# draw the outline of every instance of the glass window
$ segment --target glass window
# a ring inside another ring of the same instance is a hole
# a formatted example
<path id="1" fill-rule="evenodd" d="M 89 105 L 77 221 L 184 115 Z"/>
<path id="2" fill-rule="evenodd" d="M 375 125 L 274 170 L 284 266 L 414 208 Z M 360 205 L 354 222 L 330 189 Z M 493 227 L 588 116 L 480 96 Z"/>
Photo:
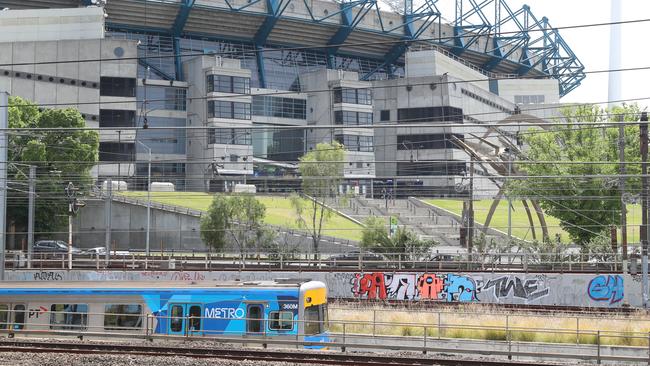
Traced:
<path id="1" fill-rule="evenodd" d="M 232 91 L 233 93 L 244 94 L 250 94 L 250 78 L 240 77 L 233 77 L 232 80 Z"/>
<path id="2" fill-rule="evenodd" d="M 201 306 L 199 305 L 193 305 L 189 307 L 188 316 L 189 314 L 189 330 L 192 331 L 200 331 L 201 329 Z"/>
<path id="3" fill-rule="evenodd" d="M 372 113 L 358 112 L 358 124 L 361 125 L 372 125 L 373 123 L 373 115 Z"/>
<path id="4" fill-rule="evenodd" d="M 183 331 L 183 307 L 180 305 L 173 305 L 170 312 L 170 330 L 173 332 L 179 332 Z"/>
<path id="5" fill-rule="evenodd" d="M 229 93 L 246 94 L 250 94 L 250 78 L 224 75 L 207 75 L 206 80 L 206 89 L 208 93 L 213 92 Z"/>
<path id="6" fill-rule="evenodd" d="M 357 104 L 371 105 L 372 103 L 372 93 L 371 89 L 357 89 Z"/>
<path id="7" fill-rule="evenodd" d="M 88 304 L 52 304 L 50 310 L 51 311 L 50 318 L 50 328 L 60 330 L 85 330 L 87 327 L 87 320 Z"/>
<path id="8" fill-rule="evenodd" d="M 252 137 L 250 129 L 238 129 L 218 128 L 208 130 L 208 144 L 223 144 L 246 145 L 252 145 Z"/>
<path id="9" fill-rule="evenodd" d="M 381 110 L 380 115 L 380 120 L 383 121 L 390 121 L 390 110 Z"/>
<path id="10" fill-rule="evenodd" d="M 134 143 L 103 142 L 100 142 L 99 147 L 99 161 L 133 161 L 135 156 L 134 152 L 135 150 Z"/>
<path id="11" fill-rule="evenodd" d="M 398 123 L 410 123 L 433 122 L 438 122 L 463 123 L 463 113 L 462 109 L 453 107 L 424 107 L 422 108 L 408 108 L 398 109 Z"/>
<path id="12" fill-rule="evenodd" d="M 293 330 L 293 313 L 288 311 L 275 311 L 269 313 L 269 328 L 273 330 Z"/>
<path id="13" fill-rule="evenodd" d="M 19 330 L 24 329 L 25 325 L 25 320 L 26 306 L 22 304 L 16 304 L 13 308 L 13 326 L 15 330 Z"/>
<path id="14" fill-rule="evenodd" d="M 122 110 L 100 109 L 99 127 L 135 127 L 135 111 L 131 110 Z"/>
<path id="15" fill-rule="evenodd" d="M 372 105 L 372 93 L 370 89 L 359 89 L 347 88 L 335 87 L 333 89 L 334 99 L 334 103 L 342 103 L 357 104 Z"/>
<path id="16" fill-rule="evenodd" d="M 0 304 L 0 329 L 7 329 L 9 321 L 9 308 L 7 304 Z"/>
<path id="17" fill-rule="evenodd" d="M 346 150 L 351 151 L 371 152 L 375 150 L 373 150 L 373 136 L 344 135 L 335 135 L 335 140 L 340 143 L 344 145 Z"/>
<path id="18" fill-rule="evenodd" d="M 305 319 L 304 331 L 305 335 L 309 335 L 318 334 L 322 333 L 326 331 L 326 324 L 327 320 L 326 315 L 327 310 L 325 305 L 321 304 L 305 308 L 304 315 Z"/>
<path id="19" fill-rule="evenodd" d="M 232 119 L 251 120 L 251 105 L 248 103 L 233 102 L 223 101 L 208 101 L 208 110 L 207 112 L 208 118 L 225 118 Z"/>
<path id="20" fill-rule="evenodd" d="M 372 152 L 373 150 L 373 136 L 359 136 L 359 151 L 364 152 Z"/>
<path id="21" fill-rule="evenodd" d="M 269 96 L 253 96 L 252 105 L 252 114 L 260 116 L 274 117 L 306 120 L 306 100 L 293 98 L 284 98 Z"/>
<path id="22" fill-rule="evenodd" d="M 105 330 L 125 330 L 140 329 L 142 326 L 142 306 L 137 304 L 112 304 L 110 305 L 105 305 L 104 326 Z"/>
<path id="23" fill-rule="evenodd" d="M 136 82 L 135 78 L 106 77 L 101 77 L 100 82 L 100 95 L 103 96 L 130 97 L 135 97 L 135 92 Z"/>

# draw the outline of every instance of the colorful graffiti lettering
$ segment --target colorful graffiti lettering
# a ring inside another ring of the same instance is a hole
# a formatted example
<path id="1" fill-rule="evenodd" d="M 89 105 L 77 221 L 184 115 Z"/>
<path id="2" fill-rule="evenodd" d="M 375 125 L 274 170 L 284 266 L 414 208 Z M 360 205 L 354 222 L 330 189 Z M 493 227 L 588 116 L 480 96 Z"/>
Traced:
<path id="1" fill-rule="evenodd" d="M 414 300 L 417 296 L 417 290 L 415 284 L 416 274 L 395 274 L 391 275 L 387 274 L 384 277 L 384 281 L 386 285 L 386 294 L 388 298 L 400 300 Z"/>
<path id="2" fill-rule="evenodd" d="M 526 302 L 533 301 L 548 295 L 549 293 L 549 289 L 544 283 L 544 281 L 538 278 L 522 278 L 515 276 L 505 276 L 489 280 L 483 287 L 482 290 L 487 290 L 493 288 L 494 295 L 497 299 L 510 297 L 511 295 L 517 298 L 526 300 Z"/>
<path id="3" fill-rule="evenodd" d="M 378 273 L 364 274 L 355 274 L 355 278 L 352 279 L 352 284 L 353 286 L 352 291 L 355 297 L 370 299 L 379 299 L 383 300 L 386 299 L 387 292 L 386 294 L 385 278 L 383 273 L 379 272 Z"/>
<path id="4" fill-rule="evenodd" d="M 444 287 L 444 279 L 440 278 L 434 274 L 424 274 L 419 277 L 418 284 L 418 288 L 419 294 L 421 299 L 439 299 L 442 291 Z"/>
<path id="5" fill-rule="evenodd" d="M 624 279 L 619 275 L 599 275 L 591 280 L 588 286 L 588 294 L 591 299 L 595 301 L 608 301 L 612 304 L 622 301 L 624 297 Z"/>
<path id="6" fill-rule="evenodd" d="M 478 301 L 476 294 L 476 287 L 475 283 L 470 277 L 448 274 L 445 284 L 446 293 L 446 302 L 465 302 Z"/>
<path id="7" fill-rule="evenodd" d="M 351 281 L 353 295 L 359 299 L 400 300 L 415 300 L 422 299 L 455 302 L 466 302 L 477 301 L 477 288 L 474 281 L 469 277 L 451 274 L 438 275 L 434 274 L 423 274 L 418 277 L 416 274 L 385 274 L 381 272 L 366 274 L 355 274 Z"/>

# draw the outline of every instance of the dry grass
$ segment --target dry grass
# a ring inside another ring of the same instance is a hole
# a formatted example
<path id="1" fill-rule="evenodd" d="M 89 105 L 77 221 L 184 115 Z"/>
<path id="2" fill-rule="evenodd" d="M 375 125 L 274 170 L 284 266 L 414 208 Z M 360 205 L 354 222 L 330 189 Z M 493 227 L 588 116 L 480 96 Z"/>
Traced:
<path id="1" fill-rule="evenodd" d="M 442 307 L 435 309 L 400 310 L 376 305 L 343 305 L 330 307 L 329 314 L 332 332 L 342 332 L 345 322 L 345 333 L 422 337 L 426 329 L 427 337 L 459 338 L 497 340 L 507 340 L 508 330 L 513 341 L 528 342 L 598 344 L 597 332 L 600 331 L 600 343 L 604 345 L 639 346 L 647 347 L 650 330 L 650 315 L 640 312 L 625 315 L 613 314 L 591 314 L 587 313 L 575 314 L 564 313 L 544 314 L 515 310 L 505 311 L 497 307 L 487 308 L 485 306 L 469 305 L 458 307 Z M 373 318 L 376 322 L 373 326 Z"/>

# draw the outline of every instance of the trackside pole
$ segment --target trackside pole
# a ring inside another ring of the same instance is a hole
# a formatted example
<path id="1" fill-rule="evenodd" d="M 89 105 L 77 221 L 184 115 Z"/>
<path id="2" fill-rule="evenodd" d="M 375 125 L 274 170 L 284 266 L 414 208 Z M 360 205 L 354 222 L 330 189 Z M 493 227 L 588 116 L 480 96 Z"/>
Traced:
<path id="1" fill-rule="evenodd" d="M 7 137 L 8 119 L 8 93 L 4 92 L 0 92 L 0 281 L 5 281 L 5 261 L 6 239 L 6 209 L 7 187 L 7 153 L 8 141 Z"/>

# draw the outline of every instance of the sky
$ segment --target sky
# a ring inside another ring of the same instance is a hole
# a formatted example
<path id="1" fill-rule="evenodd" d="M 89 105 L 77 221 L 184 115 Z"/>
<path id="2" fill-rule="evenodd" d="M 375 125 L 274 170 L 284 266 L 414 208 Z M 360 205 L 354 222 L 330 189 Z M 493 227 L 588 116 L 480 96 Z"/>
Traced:
<path id="1" fill-rule="evenodd" d="M 508 0 L 507 2 L 513 11 L 526 3 L 539 20 L 545 15 L 553 27 L 559 27 L 597 23 L 610 22 L 611 6 L 610 0 Z M 609 38 L 610 26 L 584 28 L 559 30 L 561 35 L 585 67 L 585 71 L 609 70 Z M 643 67 L 650 66 L 650 22 L 622 25 L 621 68 Z M 601 74 L 587 74 L 581 85 L 563 98 L 560 102 L 569 103 L 580 102 L 599 103 L 608 101 L 608 73 Z M 650 97 L 650 69 L 641 71 L 628 71 L 619 73 L 622 78 L 622 99 Z M 622 21 L 650 18 L 650 0 L 618 0 L 622 6 Z M 437 4 L 446 18 L 454 18 L 453 0 L 439 0 Z M 650 99 L 637 102 L 641 106 L 650 106 Z M 445 8 L 448 2 L 453 8 Z"/>

